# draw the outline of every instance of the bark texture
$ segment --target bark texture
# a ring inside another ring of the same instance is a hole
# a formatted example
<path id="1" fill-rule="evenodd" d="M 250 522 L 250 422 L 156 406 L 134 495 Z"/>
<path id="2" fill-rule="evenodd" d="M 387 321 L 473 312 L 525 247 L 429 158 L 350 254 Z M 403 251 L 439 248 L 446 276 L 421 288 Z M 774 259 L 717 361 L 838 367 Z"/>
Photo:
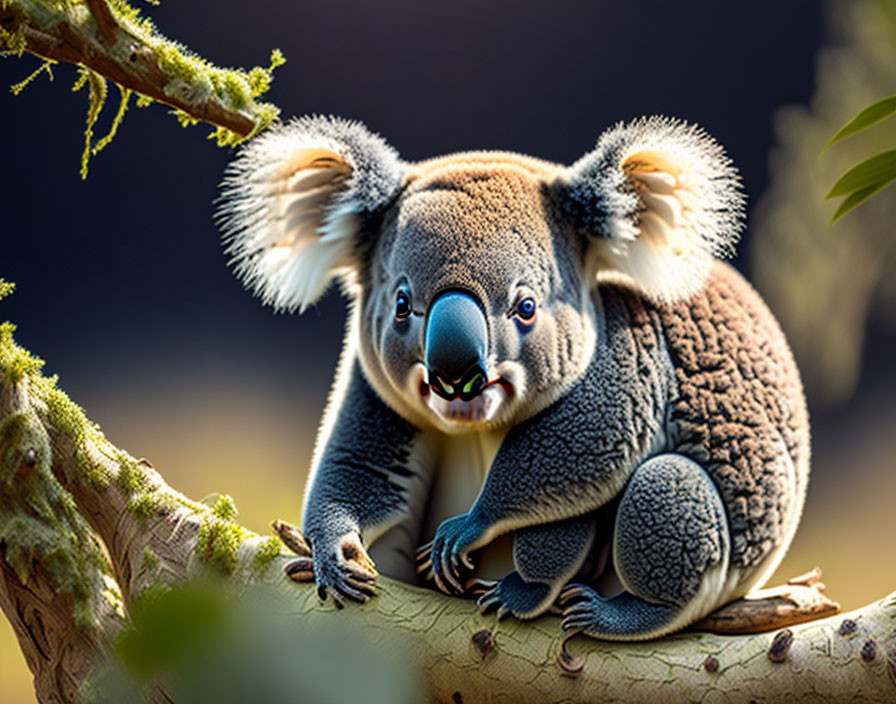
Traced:
<path id="1" fill-rule="evenodd" d="M 40 370 L 40 362 L 13 343 L 11 325 L 0 330 L 0 607 L 12 623 L 34 677 L 40 702 L 77 702 L 79 685 L 125 624 L 127 605 L 143 590 L 159 580 L 176 583 L 212 568 L 224 573 L 237 585 L 265 582 L 289 595 L 296 607 L 282 617 L 303 625 L 349 619 L 374 640 L 387 632 L 409 642 L 426 680 L 430 699 L 437 702 L 718 702 L 896 702 L 896 593 L 855 612 L 755 635 L 724 635 L 696 631 L 641 644 L 606 643 L 582 637 L 562 642 L 559 618 L 548 617 L 525 623 L 479 615 L 473 603 L 380 578 L 378 596 L 363 606 L 351 605 L 337 613 L 331 599 L 321 604 L 312 584 L 296 584 L 282 569 L 294 558 L 280 554 L 278 545 L 238 527 L 226 499 L 211 507 L 193 502 L 169 487 L 151 466 L 114 447 Z M 818 580 L 809 577 L 755 601 L 777 614 L 765 624 L 792 624 L 781 612 L 817 612 Z M 756 607 L 739 605 L 753 616 L 727 617 L 728 624 L 756 621 Z M 168 696 L 159 689 L 150 698 L 165 702 Z M 292 545 L 305 552 L 299 538 Z M 281 523 L 278 533 L 290 533 Z"/>

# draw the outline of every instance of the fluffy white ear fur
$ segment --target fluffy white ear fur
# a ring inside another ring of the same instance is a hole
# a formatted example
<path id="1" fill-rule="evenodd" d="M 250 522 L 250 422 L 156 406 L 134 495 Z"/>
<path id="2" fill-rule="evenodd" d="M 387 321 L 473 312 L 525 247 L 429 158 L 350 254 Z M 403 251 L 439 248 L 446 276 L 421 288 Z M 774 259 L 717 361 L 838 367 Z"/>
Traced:
<path id="1" fill-rule="evenodd" d="M 236 272 L 247 287 L 277 310 L 302 312 L 319 298 L 335 276 L 351 273 L 357 266 L 357 246 L 361 219 L 387 204 L 397 190 L 403 177 L 403 167 L 397 155 L 381 138 L 368 132 L 360 123 L 316 116 L 297 119 L 286 125 L 277 125 L 248 143 L 229 166 L 223 184 L 217 218 Z"/>
<path id="2" fill-rule="evenodd" d="M 669 302 L 684 299 L 703 287 L 714 257 L 730 256 L 742 228 L 744 204 L 738 173 L 718 143 L 699 127 L 665 117 L 652 117 L 614 126 L 600 137 L 595 149 L 570 167 L 561 182 L 564 206 L 591 237 L 588 259 L 597 279 L 623 280 L 656 301 Z"/>

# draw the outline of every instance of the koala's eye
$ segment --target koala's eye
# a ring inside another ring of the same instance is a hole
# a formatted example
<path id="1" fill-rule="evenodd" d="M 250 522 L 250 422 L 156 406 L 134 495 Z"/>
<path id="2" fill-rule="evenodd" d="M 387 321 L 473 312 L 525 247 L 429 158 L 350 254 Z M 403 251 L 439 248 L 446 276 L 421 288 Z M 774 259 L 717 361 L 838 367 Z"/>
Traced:
<path id="1" fill-rule="evenodd" d="M 521 300 L 517 305 L 515 311 L 515 316 L 525 323 L 530 323 L 535 317 L 537 306 L 535 299 L 531 297 L 528 297 Z"/>
<path id="2" fill-rule="evenodd" d="M 412 312 L 410 294 L 405 290 L 403 289 L 398 291 L 396 299 L 395 316 L 397 320 L 403 320 L 409 317 Z"/>

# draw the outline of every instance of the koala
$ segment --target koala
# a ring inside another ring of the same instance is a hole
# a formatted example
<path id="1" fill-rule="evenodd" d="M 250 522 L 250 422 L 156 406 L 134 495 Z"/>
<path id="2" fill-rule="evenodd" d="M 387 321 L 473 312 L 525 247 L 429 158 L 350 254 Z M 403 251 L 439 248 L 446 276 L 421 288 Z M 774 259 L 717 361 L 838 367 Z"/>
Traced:
<path id="1" fill-rule="evenodd" d="M 351 304 L 343 351 L 319 434 L 304 500 L 302 529 L 313 550 L 313 574 L 321 597 L 366 602 L 378 571 L 405 581 L 431 583 L 446 593 L 478 597 L 479 608 L 527 620 L 561 605 L 564 630 L 612 640 L 650 639 L 679 629 L 764 582 L 781 560 L 799 522 L 809 471 L 809 425 L 799 374 L 782 332 L 757 293 L 721 258 L 731 253 L 742 226 L 744 201 L 737 172 L 720 146 L 699 127 L 663 117 L 643 118 L 607 129 L 591 151 L 569 167 L 507 152 L 467 152 L 410 164 L 358 122 L 314 116 L 277 126 L 248 143 L 227 168 L 219 217 L 235 270 L 247 287 L 280 312 L 305 311 L 337 279 Z"/>

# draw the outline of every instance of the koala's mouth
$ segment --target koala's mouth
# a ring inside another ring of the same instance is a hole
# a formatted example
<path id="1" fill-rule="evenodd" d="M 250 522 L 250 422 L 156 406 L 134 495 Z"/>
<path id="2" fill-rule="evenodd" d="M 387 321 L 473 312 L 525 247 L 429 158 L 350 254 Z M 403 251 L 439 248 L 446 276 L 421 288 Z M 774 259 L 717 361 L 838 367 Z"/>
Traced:
<path id="1" fill-rule="evenodd" d="M 505 379 L 499 378 L 488 383 L 480 394 L 469 400 L 463 400 L 459 398 L 448 400 L 432 392 L 427 384 L 421 383 L 420 392 L 429 408 L 445 423 L 451 426 L 473 426 L 485 423 L 492 419 L 508 397 L 513 393 L 512 386 Z"/>

